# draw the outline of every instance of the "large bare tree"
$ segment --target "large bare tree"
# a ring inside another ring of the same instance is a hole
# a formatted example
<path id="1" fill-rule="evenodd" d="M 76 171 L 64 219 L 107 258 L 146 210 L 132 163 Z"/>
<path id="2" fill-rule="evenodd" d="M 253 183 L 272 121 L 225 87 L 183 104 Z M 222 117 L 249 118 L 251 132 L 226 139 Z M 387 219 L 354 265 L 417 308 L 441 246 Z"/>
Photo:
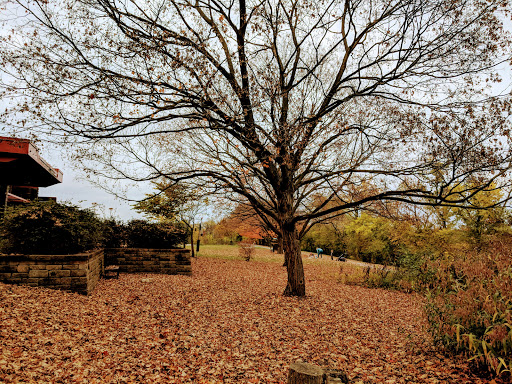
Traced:
<path id="1" fill-rule="evenodd" d="M 510 1 L 480 0 L 34 0 L 3 0 L 4 33 L 0 44 L 6 99 L 14 106 L 4 114 L 12 126 L 82 145 L 79 155 L 96 175 L 114 179 L 155 180 L 161 177 L 206 188 L 233 198 L 241 195 L 283 239 L 288 275 L 285 295 L 306 295 L 299 239 L 315 222 L 379 200 L 397 200 L 418 204 L 464 205 L 469 196 L 490 185 L 506 187 L 510 159 L 508 119 L 511 105 L 505 97 L 492 97 L 493 83 L 499 80 L 495 69 L 510 61 L 510 39 L 502 24 L 509 15 Z M 473 185 L 465 194 L 453 193 L 461 185 Z M 433 178 L 438 188 L 425 188 Z M 312 204 L 321 195 L 323 204 Z"/>

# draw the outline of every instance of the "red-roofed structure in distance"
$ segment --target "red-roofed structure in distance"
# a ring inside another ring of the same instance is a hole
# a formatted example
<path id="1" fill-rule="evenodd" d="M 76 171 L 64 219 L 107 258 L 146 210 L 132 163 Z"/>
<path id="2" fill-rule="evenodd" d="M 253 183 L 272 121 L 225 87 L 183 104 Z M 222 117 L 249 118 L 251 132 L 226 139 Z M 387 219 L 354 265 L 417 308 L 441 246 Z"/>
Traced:
<path id="1" fill-rule="evenodd" d="M 63 176 L 62 172 L 58 169 L 51 166 L 40 156 L 38 150 L 30 140 L 10 137 L 4 137 L 0 136 L 0 214 L 4 212 L 7 204 L 25 203 L 38 198 L 38 191 L 39 187 L 47 187 L 62 182 Z M 39 198 L 48 200 L 54 198 Z"/>

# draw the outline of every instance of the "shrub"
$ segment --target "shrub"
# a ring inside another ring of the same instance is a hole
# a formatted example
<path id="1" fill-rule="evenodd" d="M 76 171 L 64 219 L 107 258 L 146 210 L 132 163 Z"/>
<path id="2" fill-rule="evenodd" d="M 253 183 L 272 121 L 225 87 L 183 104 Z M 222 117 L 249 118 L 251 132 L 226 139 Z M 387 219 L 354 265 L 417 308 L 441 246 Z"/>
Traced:
<path id="1" fill-rule="evenodd" d="M 126 225 L 126 246 L 133 248 L 174 248 L 186 241 L 187 237 L 187 231 L 182 225 L 176 224 L 171 224 L 153 223 L 142 220 L 133 220 Z"/>
<path id="2" fill-rule="evenodd" d="M 126 225 L 121 222 L 114 219 L 108 219 L 103 222 L 103 246 L 106 248 L 118 248 L 126 246 L 127 240 L 127 234 Z"/>
<path id="3" fill-rule="evenodd" d="M 6 251 L 8 244 L 8 243 L 5 237 L 3 230 L 2 231 L 3 226 L 0 222 L 0 253 Z"/>
<path id="4" fill-rule="evenodd" d="M 397 262 L 397 268 L 394 277 L 396 280 L 396 287 L 406 291 L 417 291 L 423 293 L 434 286 L 436 278 L 436 271 L 431 261 L 434 256 L 426 252 L 419 252 L 413 253 L 405 249 L 399 256 Z"/>
<path id="5" fill-rule="evenodd" d="M 253 256 L 254 258 L 255 248 L 254 244 L 250 243 L 244 243 L 240 242 L 239 244 L 238 242 L 239 250 L 239 256 L 242 258 L 246 261 L 250 261 Z"/>
<path id="6" fill-rule="evenodd" d="M 98 246 L 101 241 L 101 222 L 92 211 L 81 209 L 72 205 L 50 202 L 36 202 L 28 205 L 24 205 L 9 209 L 3 219 L 2 233 L 3 241 L 3 252 L 29 254 L 71 254 L 90 250 Z"/>
<path id="7" fill-rule="evenodd" d="M 359 285 L 371 288 L 395 289 L 410 292 L 413 290 L 410 285 L 404 285 L 404 281 L 402 273 L 393 267 L 385 266 L 377 266 L 373 267 L 369 266 L 345 265 L 340 262 L 339 272 L 335 276 L 338 283 L 350 285 Z"/>
<path id="8" fill-rule="evenodd" d="M 436 262 L 437 274 L 436 288 L 430 291 L 427 297 L 427 313 L 431 331 L 436 341 L 452 351 L 464 354 L 479 367 L 497 373 L 510 372 L 512 367 L 512 263 L 510 248 L 501 243 L 494 243 L 487 252 L 452 255 Z"/>

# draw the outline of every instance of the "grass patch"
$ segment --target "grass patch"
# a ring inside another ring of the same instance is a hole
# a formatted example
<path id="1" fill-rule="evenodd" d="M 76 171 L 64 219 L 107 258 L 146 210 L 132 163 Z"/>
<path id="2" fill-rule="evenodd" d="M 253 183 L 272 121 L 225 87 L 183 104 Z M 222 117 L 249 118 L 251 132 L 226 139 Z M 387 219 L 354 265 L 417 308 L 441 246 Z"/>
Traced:
<path id="1" fill-rule="evenodd" d="M 377 282 L 381 276 L 380 270 L 376 268 L 372 268 L 368 276 L 365 272 L 365 266 L 350 260 L 344 263 L 331 260 L 329 256 L 324 255 L 324 257 L 319 259 L 309 257 L 310 252 L 302 252 L 304 266 L 316 270 L 314 273 L 316 279 L 337 283 L 351 285 L 368 285 L 368 281 L 372 282 L 371 286 L 378 286 Z M 201 245 L 198 257 L 225 260 L 243 260 L 239 253 L 239 247 L 236 245 Z M 260 246 L 255 246 L 255 253 L 250 262 L 273 263 L 278 263 L 282 264 L 284 260 L 284 254 L 272 253 L 268 247 Z"/>
<path id="2" fill-rule="evenodd" d="M 201 245 L 198 253 L 198 257 L 207 258 L 229 260 L 244 260 L 239 254 L 239 247 L 236 245 Z M 280 254 L 272 253 L 268 247 L 260 246 L 255 246 L 254 255 L 249 262 L 260 262 L 283 263 L 284 255 Z"/>

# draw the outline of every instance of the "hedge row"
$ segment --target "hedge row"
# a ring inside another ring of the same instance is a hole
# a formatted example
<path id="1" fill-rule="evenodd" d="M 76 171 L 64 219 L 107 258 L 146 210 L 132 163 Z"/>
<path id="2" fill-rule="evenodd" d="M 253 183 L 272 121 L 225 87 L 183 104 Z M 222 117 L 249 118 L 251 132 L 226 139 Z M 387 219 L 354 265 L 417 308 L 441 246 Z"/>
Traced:
<path id="1" fill-rule="evenodd" d="M 187 239 L 187 232 L 184 226 L 177 224 L 167 224 L 153 223 L 142 220 L 135 220 L 125 223 L 114 220 L 101 220 L 91 210 L 79 208 L 73 205 L 50 202 L 36 202 L 11 208 L 7 211 L 0 224 L 0 252 L 5 253 L 36 254 L 70 254 L 82 252 L 102 247 L 175 248 L 182 245 Z"/>

